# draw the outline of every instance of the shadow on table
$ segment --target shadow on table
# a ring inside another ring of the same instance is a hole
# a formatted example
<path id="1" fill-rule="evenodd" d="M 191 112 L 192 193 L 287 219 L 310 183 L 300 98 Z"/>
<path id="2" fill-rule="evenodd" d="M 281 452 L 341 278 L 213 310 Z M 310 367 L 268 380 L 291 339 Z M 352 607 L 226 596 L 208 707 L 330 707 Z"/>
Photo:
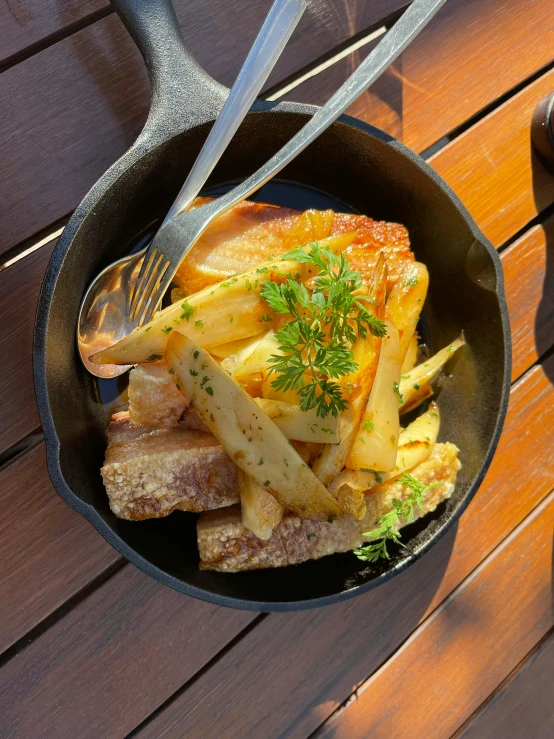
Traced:
<path id="1" fill-rule="evenodd" d="M 546 257 L 545 274 L 541 300 L 537 312 L 535 323 L 535 336 L 537 351 L 540 358 L 554 346 L 554 217 L 551 213 L 544 226 L 546 245 Z M 550 179 L 554 180 L 554 164 L 550 172 L 545 169 L 534 152 L 532 152 L 533 191 L 537 212 L 541 213 L 546 209 L 552 206 L 552 185 L 546 181 Z M 550 362 L 543 366 L 550 380 L 554 385 L 554 363 Z"/>

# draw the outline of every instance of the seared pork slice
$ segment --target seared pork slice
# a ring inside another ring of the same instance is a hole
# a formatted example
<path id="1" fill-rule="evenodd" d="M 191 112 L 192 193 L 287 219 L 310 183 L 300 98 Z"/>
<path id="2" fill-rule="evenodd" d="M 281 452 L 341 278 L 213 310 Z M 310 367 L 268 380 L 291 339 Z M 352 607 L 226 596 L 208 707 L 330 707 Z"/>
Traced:
<path id="1" fill-rule="evenodd" d="M 367 497 L 367 513 L 362 521 L 346 516 L 331 523 L 304 519 L 292 514 L 286 515 L 268 540 L 261 540 L 242 525 L 239 506 L 201 514 L 197 530 L 201 569 L 233 572 L 263 568 L 288 566 L 334 553 L 349 551 L 362 545 L 367 538 L 362 534 L 373 529 L 380 517 L 392 509 L 392 498 L 403 500 L 409 490 L 395 479 L 374 489 Z M 440 502 L 450 497 L 454 489 L 457 471 L 460 467 L 457 447 L 450 443 L 436 444 L 429 459 L 410 472 L 418 480 L 426 485 L 441 481 L 446 484 L 428 490 L 422 511 L 416 508 L 415 518 L 434 510 Z"/>
<path id="2" fill-rule="evenodd" d="M 131 520 L 140 520 L 165 516 L 176 510 L 199 512 L 232 505 L 240 500 L 236 468 L 212 434 L 188 428 L 152 429 L 131 422 L 126 412 L 115 415 L 108 429 L 108 444 L 104 465 L 101 470 L 111 509 L 118 517 Z"/>
<path id="3" fill-rule="evenodd" d="M 377 221 L 362 215 L 334 213 L 330 211 L 308 211 L 304 214 L 289 208 L 248 201 L 243 201 L 221 216 L 214 220 L 181 265 L 173 281 L 190 295 L 204 287 L 251 268 L 267 260 L 273 255 L 278 256 L 295 247 L 331 235 L 335 235 L 357 230 L 358 234 L 350 253 L 351 259 L 361 264 L 374 263 L 380 251 L 384 251 L 389 271 L 389 290 L 398 277 L 401 265 L 407 260 L 413 260 L 408 233 L 405 227 L 399 224 Z M 201 205 L 211 199 L 199 197 L 194 206 Z M 365 253 L 358 255 L 354 247 L 365 247 Z"/>
<path id="4" fill-rule="evenodd" d="M 183 396 L 177 389 L 168 372 L 166 363 L 150 363 L 138 365 L 130 371 L 128 391 L 129 403 L 129 411 L 131 422 L 154 428 L 169 428 L 175 426 L 187 407 L 187 402 Z"/>

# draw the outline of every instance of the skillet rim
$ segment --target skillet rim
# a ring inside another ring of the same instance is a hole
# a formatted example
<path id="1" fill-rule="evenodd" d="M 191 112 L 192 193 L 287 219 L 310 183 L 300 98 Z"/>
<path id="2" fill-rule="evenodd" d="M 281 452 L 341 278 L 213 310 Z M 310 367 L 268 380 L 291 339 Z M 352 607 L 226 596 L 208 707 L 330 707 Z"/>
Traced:
<path id="1" fill-rule="evenodd" d="M 66 503 L 88 521 L 116 551 L 148 575 L 179 592 L 213 604 L 245 610 L 281 612 L 312 609 L 345 601 L 369 591 L 389 581 L 411 566 L 435 546 L 460 518 L 479 488 L 490 465 L 499 442 L 507 411 L 511 381 L 512 344 L 504 285 L 503 269 L 498 252 L 480 230 L 459 198 L 445 181 L 418 155 L 402 143 L 376 127 L 347 115 L 342 115 L 332 126 L 348 125 L 383 142 L 417 166 L 448 197 L 465 221 L 473 238 L 485 248 L 494 265 L 496 282 L 493 292 L 497 298 L 504 344 L 504 362 L 500 405 L 490 442 L 479 470 L 468 489 L 447 518 L 433 533 L 428 540 L 390 568 L 365 583 L 331 595 L 305 600 L 277 601 L 261 601 L 220 595 L 182 581 L 157 567 L 131 547 L 107 524 L 94 507 L 78 497 L 65 481 L 60 464 L 61 446 L 50 407 L 46 366 L 46 346 L 51 302 L 60 269 L 82 222 L 94 207 L 97 200 L 105 194 L 127 170 L 158 146 L 184 132 L 182 128 L 158 137 L 158 141 L 140 139 L 99 178 L 82 200 L 61 235 L 51 257 L 42 284 L 36 312 L 33 342 L 33 374 L 38 411 L 45 438 L 48 472 L 55 490 Z M 257 101 L 250 112 L 289 113 L 311 115 L 317 110 L 317 106 L 288 102 L 272 103 Z M 194 126 L 212 119 L 195 121 Z"/>

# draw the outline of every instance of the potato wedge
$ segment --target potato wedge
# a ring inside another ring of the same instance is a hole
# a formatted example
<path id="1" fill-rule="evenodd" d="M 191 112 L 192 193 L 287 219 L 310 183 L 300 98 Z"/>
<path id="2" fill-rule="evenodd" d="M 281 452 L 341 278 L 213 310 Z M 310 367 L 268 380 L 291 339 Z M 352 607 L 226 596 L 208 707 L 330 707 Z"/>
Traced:
<path id="1" fill-rule="evenodd" d="M 358 470 L 364 468 L 391 471 L 395 468 L 400 427 L 399 418 L 399 402 L 398 391 L 401 365 L 400 354 L 400 342 L 398 333 L 392 321 L 386 320 L 387 336 L 383 339 L 376 373 L 366 408 L 346 465 L 349 469 Z"/>
<path id="2" fill-rule="evenodd" d="M 415 394 L 411 396 L 409 403 L 401 405 L 399 409 L 401 415 L 410 412 L 416 408 L 422 403 L 433 395 L 433 388 L 428 383 L 420 386 L 419 390 L 415 391 Z"/>
<path id="3" fill-rule="evenodd" d="M 242 521 L 243 526 L 253 532 L 259 539 L 266 540 L 270 538 L 274 529 L 282 519 L 285 509 L 267 490 L 254 481 L 250 476 L 239 469 L 238 475 L 240 494 Z"/>
<path id="4" fill-rule="evenodd" d="M 400 433 L 395 470 L 388 472 L 381 472 L 373 469 L 353 470 L 346 469 L 335 477 L 328 487 L 336 496 L 343 485 L 347 485 L 355 490 L 368 490 L 400 475 L 426 460 L 430 455 L 437 438 L 440 427 L 440 412 L 436 403 L 432 403 L 428 411 L 417 418 Z"/>
<path id="5" fill-rule="evenodd" d="M 416 364 L 417 360 L 419 347 L 418 342 L 419 337 L 416 330 L 413 335 L 407 350 L 401 369 L 401 375 L 404 375 L 410 372 Z"/>
<path id="6" fill-rule="evenodd" d="M 429 280 L 427 268 L 422 263 L 414 262 L 406 262 L 403 267 L 402 274 L 390 292 L 386 304 L 385 317 L 393 322 L 398 331 L 400 337 L 401 359 L 403 363 L 414 333 L 426 297 Z"/>
<path id="7" fill-rule="evenodd" d="M 423 385 L 429 383 L 442 367 L 465 342 L 462 335 L 424 362 L 414 368 L 406 374 L 402 375 L 400 382 L 400 390 L 403 400 L 403 405 L 415 407 L 413 404 L 414 399 Z"/>
<path id="8" fill-rule="evenodd" d="M 316 410 L 302 411 L 300 406 L 258 397 L 255 401 L 261 409 L 280 429 L 287 439 L 299 441 L 336 444 L 340 441 L 337 417 L 329 416 L 323 419 L 317 415 Z"/>
<path id="9" fill-rule="evenodd" d="M 342 514 L 334 498 L 303 461 L 279 429 L 236 382 L 229 376 L 211 356 L 183 334 L 174 331 L 169 338 L 166 354 L 169 372 L 184 395 L 222 445 L 229 456 L 239 467 L 275 497 L 281 505 L 303 517 L 331 521 Z"/>
<path id="10" fill-rule="evenodd" d="M 359 338 L 352 348 L 359 369 L 342 379 L 345 387 L 350 387 L 350 401 L 346 410 L 339 413 L 339 425 L 340 443 L 333 445 L 326 445 L 312 466 L 315 473 L 324 484 L 329 484 L 343 468 L 352 448 L 367 402 L 377 368 L 381 344 L 381 340 L 368 332 L 364 339 Z M 382 256 L 376 265 L 370 294 L 373 299 L 373 312 L 376 317 L 383 318 L 385 307 L 384 303 L 387 280 L 387 272 L 385 260 Z"/>
<path id="11" fill-rule="evenodd" d="M 265 330 L 253 336 L 224 343 L 214 346 L 210 346 L 209 353 L 217 358 L 222 360 L 235 354 L 256 342 L 267 332 Z"/>
<path id="12" fill-rule="evenodd" d="M 237 381 L 242 377 L 263 372 L 269 369 L 268 361 L 272 354 L 281 354 L 279 344 L 272 329 L 263 335 L 257 342 L 254 342 L 248 350 L 243 350 L 223 361 L 221 365 L 226 371 L 230 372 Z"/>
<path id="13" fill-rule="evenodd" d="M 256 335 L 267 326 L 266 321 L 271 311 L 260 295 L 262 285 L 269 280 L 282 280 L 287 274 L 299 272 L 302 276 L 306 270 L 304 265 L 291 259 L 267 264 L 216 285 L 207 287 L 180 303 L 173 304 L 156 315 L 153 320 L 109 348 L 93 355 L 90 360 L 97 363 L 132 364 L 160 359 L 163 355 L 169 334 L 177 328 L 200 346 L 215 346 L 223 343 Z"/>

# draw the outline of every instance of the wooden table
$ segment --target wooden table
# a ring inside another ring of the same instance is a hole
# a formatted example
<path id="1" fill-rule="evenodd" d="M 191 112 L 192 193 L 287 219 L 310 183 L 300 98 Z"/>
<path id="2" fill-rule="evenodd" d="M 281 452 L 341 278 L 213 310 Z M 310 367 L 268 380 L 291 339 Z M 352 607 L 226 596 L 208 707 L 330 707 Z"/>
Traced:
<path id="1" fill-rule="evenodd" d="M 385 129 L 425 156 L 460 196 L 498 250 L 504 265 L 514 346 L 513 383 L 508 417 L 496 457 L 479 492 L 453 532 L 406 573 L 374 592 L 329 608 L 292 614 L 258 614 L 225 609 L 184 597 L 151 579 L 126 562 L 82 519 L 60 500 L 48 480 L 31 376 L 31 329 L 40 283 L 59 231 L 91 184 L 130 145 L 145 119 L 150 92 L 141 58 L 106 0 L 11 0 L 0 7 L 0 264 L 0 404 L 1 502 L 0 640 L 3 658 L 0 717 L 1 737 L 241 737 L 471 737 L 554 737 L 554 651 L 552 581 L 554 493 L 554 178 L 539 165 L 530 148 L 530 119 L 537 102 L 554 89 L 554 16 L 550 0 L 450 0 L 425 32 L 354 107 L 353 114 Z M 314 0 L 271 79 L 269 93 L 294 100 L 322 103 L 372 47 L 372 33 L 391 22 L 406 7 L 406 0 Z M 176 0 L 186 42 L 206 69 L 223 83 L 231 83 L 271 0 Z"/>

